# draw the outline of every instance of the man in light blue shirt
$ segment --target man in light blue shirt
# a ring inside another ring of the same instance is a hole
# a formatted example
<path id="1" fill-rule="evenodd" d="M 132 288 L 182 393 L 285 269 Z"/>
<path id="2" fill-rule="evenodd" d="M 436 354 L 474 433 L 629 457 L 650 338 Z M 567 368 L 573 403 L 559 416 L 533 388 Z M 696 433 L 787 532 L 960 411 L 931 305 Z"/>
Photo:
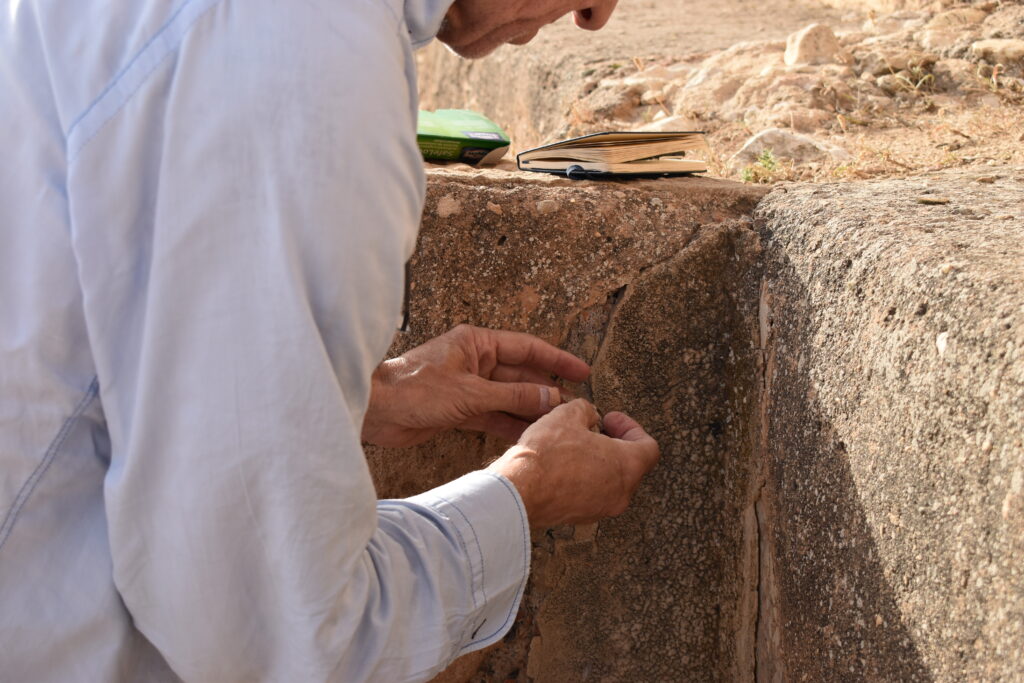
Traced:
<path id="1" fill-rule="evenodd" d="M 588 373 L 584 363 L 527 335 L 463 327 L 382 365 L 401 303 L 403 264 L 414 248 L 425 183 L 415 139 L 416 93 L 412 50 L 438 33 L 460 53 L 478 57 L 504 42 L 525 43 L 542 25 L 573 9 L 586 29 L 604 24 L 615 0 L 512 0 L 310 0 L 300 3 L 228 0 L 1 0 L 0 5 L 0 592 L 0 679 L 7 681 L 424 681 L 459 655 L 497 641 L 513 620 L 529 568 L 529 527 L 596 519 L 621 511 L 658 454 L 653 439 L 621 412 L 605 416 L 605 436 L 590 432 L 597 413 L 582 400 L 561 405 L 551 374 L 579 380 Z M 452 426 L 485 429 L 519 442 L 490 467 L 408 500 L 376 501 L 359 441 L 409 445 Z"/>

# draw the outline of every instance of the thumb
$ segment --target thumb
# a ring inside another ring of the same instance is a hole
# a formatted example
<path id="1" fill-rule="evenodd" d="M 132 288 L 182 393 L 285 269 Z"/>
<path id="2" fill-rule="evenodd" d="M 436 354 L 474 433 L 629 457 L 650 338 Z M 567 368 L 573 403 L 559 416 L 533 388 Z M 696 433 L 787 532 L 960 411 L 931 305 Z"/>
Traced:
<path id="1" fill-rule="evenodd" d="M 639 423 L 624 413 L 616 411 L 605 415 L 603 423 L 605 433 L 614 438 L 626 441 L 639 441 L 651 438 Z"/>
<path id="2" fill-rule="evenodd" d="M 560 390 L 556 387 L 524 382 L 496 382 L 480 378 L 480 389 L 481 395 L 481 412 L 503 412 L 528 417 L 534 417 L 546 414 L 563 402 Z"/>
<path id="3" fill-rule="evenodd" d="M 642 472 L 646 472 L 653 467 L 660 457 L 660 449 L 655 439 L 647 433 L 639 423 L 624 413 L 620 412 L 610 412 L 604 416 L 603 424 L 605 432 L 611 437 L 629 443 L 629 447 L 638 457 Z"/>

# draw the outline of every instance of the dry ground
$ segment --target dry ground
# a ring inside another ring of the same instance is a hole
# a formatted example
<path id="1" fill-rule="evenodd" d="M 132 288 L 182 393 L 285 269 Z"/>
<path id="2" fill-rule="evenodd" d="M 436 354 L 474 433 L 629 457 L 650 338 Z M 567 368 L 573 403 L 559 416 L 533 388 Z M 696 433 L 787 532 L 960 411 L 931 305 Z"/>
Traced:
<path id="1" fill-rule="evenodd" d="M 869 11 L 837 10 L 810 0 L 721 0 L 713 4 L 684 0 L 622 0 L 612 22 L 598 34 L 580 32 L 565 19 L 546 29 L 529 47 L 501 49 L 492 60 L 513 64 L 513 50 L 529 50 L 533 62 L 553 65 L 537 87 L 564 93 L 566 84 L 575 91 L 557 125 L 536 125 L 528 135 L 514 136 L 514 148 L 601 130 L 626 130 L 663 125 L 668 129 L 702 129 L 709 133 L 711 175 L 757 182 L 784 180 L 837 180 L 909 175 L 944 168 L 1024 164 L 1024 57 L 983 55 L 974 45 L 983 39 L 1024 41 L 1024 5 L 1016 2 L 939 0 L 926 9 L 881 15 Z M 767 127 L 802 134 L 841 151 L 837 154 L 784 156 L 777 150 L 756 160 L 732 158 L 747 140 Z M 830 27 L 842 49 L 819 63 L 784 63 L 785 37 L 814 22 Z M 486 105 L 486 97 L 477 101 L 433 103 L 448 106 Z M 491 109 L 501 110 L 501 86 L 496 86 Z M 539 106 L 560 106 L 564 101 L 541 100 Z M 588 55 L 582 62 L 571 56 Z"/>

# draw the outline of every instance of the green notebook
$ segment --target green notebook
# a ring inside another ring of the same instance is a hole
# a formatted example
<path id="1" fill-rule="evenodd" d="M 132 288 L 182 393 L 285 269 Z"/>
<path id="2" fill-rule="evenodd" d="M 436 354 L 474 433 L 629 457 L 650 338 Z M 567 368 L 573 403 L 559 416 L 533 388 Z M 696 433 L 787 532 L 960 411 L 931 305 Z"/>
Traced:
<path id="1" fill-rule="evenodd" d="M 450 110 L 419 111 L 417 130 L 418 145 L 425 159 L 440 161 L 457 161 L 465 163 L 487 165 L 497 163 L 506 153 L 510 144 L 509 136 L 490 119 L 472 110 Z"/>

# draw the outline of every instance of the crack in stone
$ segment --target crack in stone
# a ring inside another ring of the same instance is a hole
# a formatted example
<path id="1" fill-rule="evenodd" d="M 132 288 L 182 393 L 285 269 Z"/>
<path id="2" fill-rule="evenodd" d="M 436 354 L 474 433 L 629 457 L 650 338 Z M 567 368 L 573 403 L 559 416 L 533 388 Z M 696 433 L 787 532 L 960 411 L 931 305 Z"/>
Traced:
<path id="1" fill-rule="evenodd" d="M 764 569 L 769 558 L 765 557 L 766 520 L 763 508 L 763 498 L 766 481 L 768 431 L 769 427 L 766 407 L 769 399 L 770 381 L 770 352 L 771 320 L 770 297 L 766 280 L 762 280 L 759 293 L 758 314 L 758 348 L 761 355 L 761 383 L 758 409 L 757 440 L 754 450 L 755 460 L 758 471 L 757 479 L 754 485 L 756 492 L 751 503 L 754 520 L 753 530 L 756 560 L 754 581 L 755 591 L 754 601 L 753 664 L 754 680 L 760 683 L 765 680 L 764 670 L 768 667 L 767 652 L 763 652 L 766 640 L 766 616 L 764 612 L 767 593 L 765 582 L 766 578 Z"/>
<path id="2" fill-rule="evenodd" d="M 628 283 L 621 286 L 609 294 L 605 304 L 608 308 L 607 318 L 601 332 L 597 351 L 594 356 L 592 367 L 597 368 L 604 356 L 609 336 L 609 332 L 614 322 L 616 312 L 620 304 L 625 297 L 628 287 L 631 285 Z M 589 394 L 586 398 L 593 402 L 592 375 L 583 385 Z"/>
<path id="3" fill-rule="evenodd" d="M 755 493 L 751 504 L 754 521 L 753 535 L 756 553 L 754 634 L 753 657 L 753 679 L 758 683 L 774 683 L 785 678 L 784 669 L 777 653 L 778 624 L 774 618 L 778 607 L 771 546 L 769 511 L 764 495 L 768 480 L 769 403 L 775 367 L 774 346 L 772 338 L 772 297 L 766 280 L 761 281 L 758 311 L 758 347 L 761 354 L 761 382 L 757 426 L 758 433 L 754 453 L 757 472 L 752 488 Z"/>
<path id="4" fill-rule="evenodd" d="M 764 564 L 762 537 L 762 527 L 763 521 L 761 511 L 761 496 L 763 492 L 763 483 L 753 504 L 754 525 L 753 529 L 756 560 L 754 584 L 755 588 L 754 640 L 753 655 L 753 666 L 754 680 L 758 683 L 762 682 L 761 670 L 762 662 L 761 643 L 763 626 L 762 621 L 762 599 L 763 589 L 762 584 L 764 577 L 761 568 Z"/>

